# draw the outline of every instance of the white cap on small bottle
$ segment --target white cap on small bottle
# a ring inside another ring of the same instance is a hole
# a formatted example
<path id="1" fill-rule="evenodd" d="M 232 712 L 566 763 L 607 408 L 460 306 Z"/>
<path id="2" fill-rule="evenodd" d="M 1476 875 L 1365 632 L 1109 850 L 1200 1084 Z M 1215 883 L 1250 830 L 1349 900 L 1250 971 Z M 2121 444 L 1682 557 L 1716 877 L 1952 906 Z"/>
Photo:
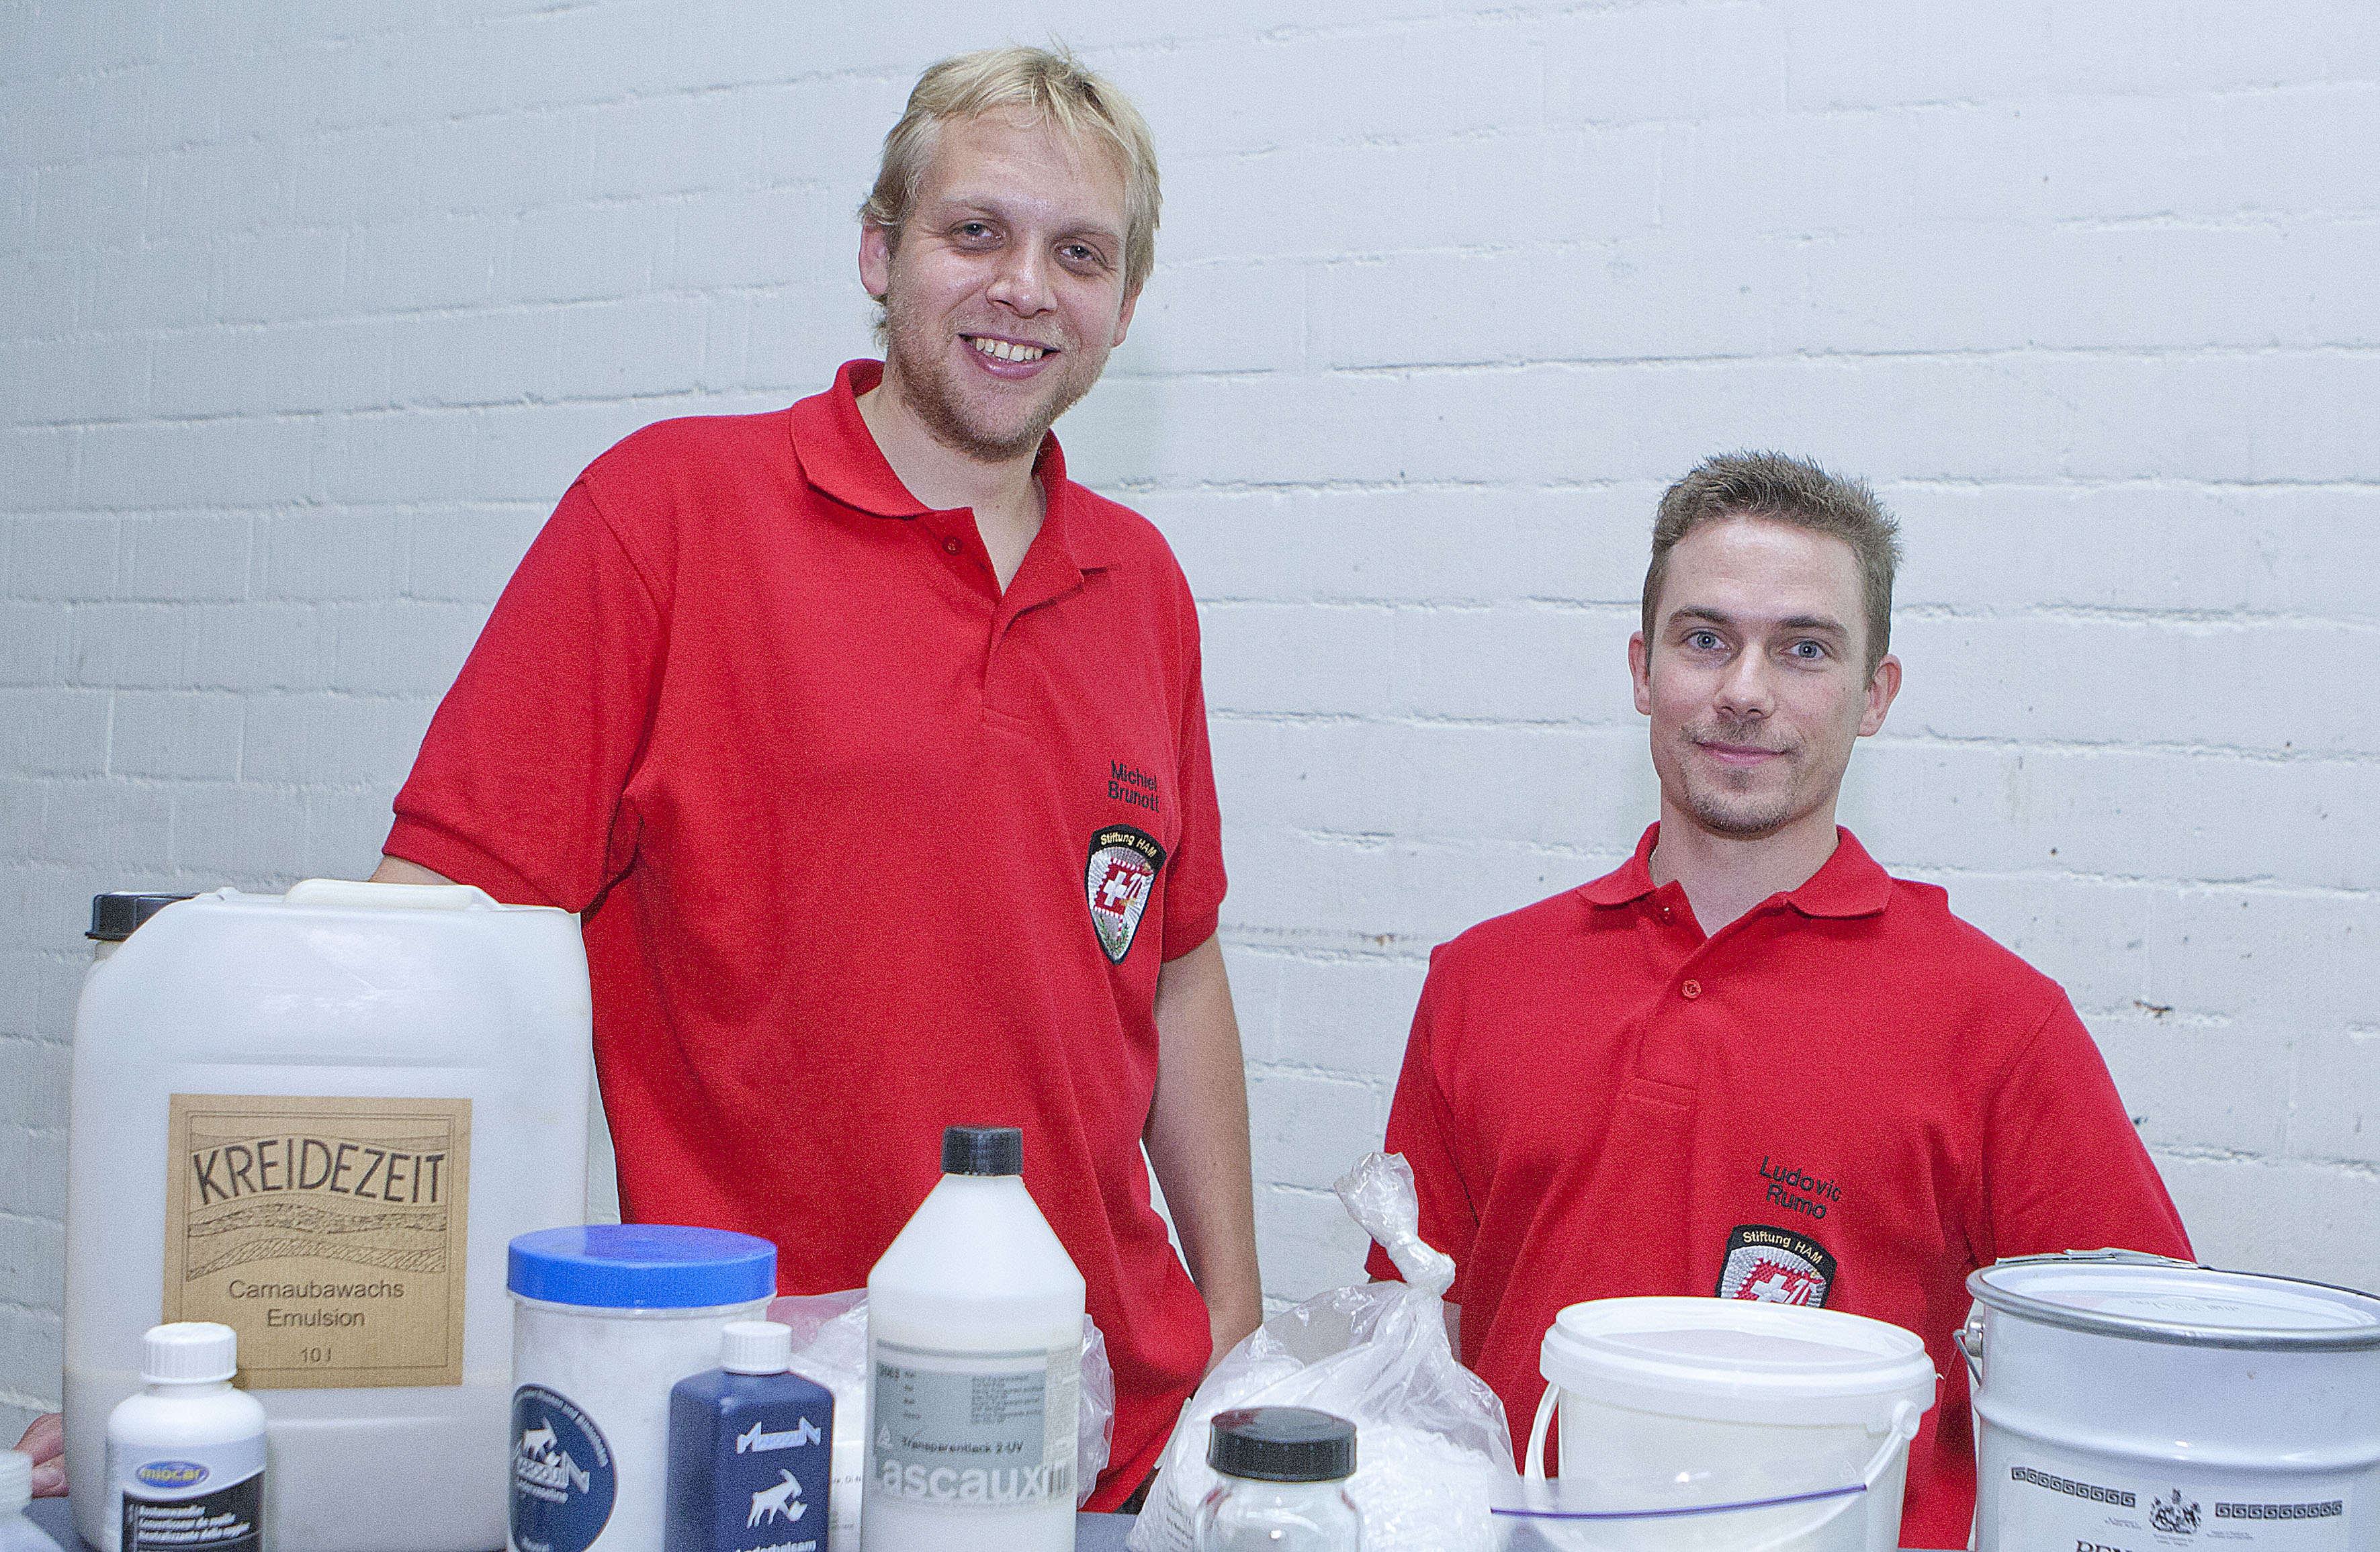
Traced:
<path id="1" fill-rule="evenodd" d="M 722 1328 L 722 1368 L 732 1373 L 764 1375 L 783 1373 L 789 1369 L 792 1351 L 792 1331 L 785 1324 L 765 1321 L 729 1322 Z"/>
<path id="2" fill-rule="evenodd" d="M 33 1462 L 30 1456 L 14 1449 L 0 1450 L 0 1516 L 21 1511 L 31 1501 L 30 1483 Z"/>
<path id="3" fill-rule="evenodd" d="M 227 1325 L 212 1322 L 178 1322 L 154 1326 L 144 1334 L 141 1379 L 147 1383 L 195 1383 L 232 1379 L 237 1370 L 237 1332 Z"/>

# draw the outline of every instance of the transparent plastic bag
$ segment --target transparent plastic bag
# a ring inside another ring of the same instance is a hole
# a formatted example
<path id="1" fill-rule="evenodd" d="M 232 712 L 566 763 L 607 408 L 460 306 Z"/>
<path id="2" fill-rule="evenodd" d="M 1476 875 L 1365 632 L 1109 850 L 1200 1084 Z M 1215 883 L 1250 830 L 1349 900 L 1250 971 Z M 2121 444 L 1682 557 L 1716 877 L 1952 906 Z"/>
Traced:
<path id="1" fill-rule="evenodd" d="M 866 1290 L 850 1290 L 819 1295 L 779 1297 L 770 1304 L 768 1317 L 793 1328 L 793 1370 L 829 1388 L 835 1398 L 829 1540 L 825 1552 L 857 1552 L 870 1388 L 868 1383 Z M 1077 1506 L 1087 1501 L 1110 1457 L 1115 1408 L 1114 1380 L 1103 1334 L 1086 1314 L 1078 1400 Z"/>
<path id="2" fill-rule="evenodd" d="M 1362 1512 L 1366 1552 L 1490 1552 L 1497 1543 L 1489 1506 L 1515 1468 L 1502 1404 L 1487 1384 L 1460 1364 L 1446 1340 L 1442 1297 L 1454 1274 L 1454 1262 L 1419 1238 L 1417 1199 L 1410 1168 L 1400 1156 L 1366 1155 L 1334 1187 L 1353 1218 L 1385 1248 L 1405 1280 L 1331 1289 L 1272 1317 L 1227 1354 L 1193 1396 L 1162 1455 L 1157 1485 L 1126 1542 L 1132 1552 L 1191 1552 L 1193 1518 L 1198 1504 L 1220 1480 L 1204 1461 L 1210 1420 L 1217 1411 L 1253 1405 L 1306 1405 L 1346 1417 L 1357 1425 L 1357 1471 L 1347 1488 Z"/>

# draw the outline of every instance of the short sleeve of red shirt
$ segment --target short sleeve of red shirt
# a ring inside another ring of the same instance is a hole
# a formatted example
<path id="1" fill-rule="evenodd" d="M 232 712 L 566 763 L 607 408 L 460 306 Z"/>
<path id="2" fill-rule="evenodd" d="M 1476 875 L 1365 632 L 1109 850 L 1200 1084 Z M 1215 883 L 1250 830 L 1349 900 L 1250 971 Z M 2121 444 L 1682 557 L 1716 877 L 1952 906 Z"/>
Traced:
<path id="1" fill-rule="evenodd" d="M 2143 1148 L 2107 1146 L 2107 1133 L 2124 1119 L 2123 1105 L 2095 1044 L 2062 993 L 2057 993 L 2035 1031 L 1992 1088 L 1982 1159 L 1983 1242 L 1973 1247 L 1978 1267 L 2004 1257 L 2117 1246 L 2188 1258 L 2192 1253 L 2182 1223 Z"/>
<path id="2" fill-rule="evenodd" d="M 1384 1151 L 1402 1156 L 1415 1173 L 1421 1213 L 1419 1227 L 1423 1241 L 1454 1259 L 1457 1270 L 1446 1300 L 1459 1306 L 1464 1294 L 1464 1278 L 1479 1220 L 1458 1161 L 1456 1132 L 1435 1071 L 1436 1047 L 1433 1039 L 1437 994 L 1446 984 L 1434 976 L 1427 981 L 1412 1025 L 1386 1130 Z M 1376 1243 L 1369 1249 L 1366 1270 L 1375 1279 L 1400 1279 L 1402 1275 L 1385 1250 Z"/>
<path id="3" fill-rule="evenodd" d="M 384 850 L 454 879 L 478 883 L 504 900 L 583 911 L 626 867 L 637 851 L 636 820 L 622 795 L 650 729 L 663 632 L 654 578 L 631 557 L 582 479 L 571 487 L 522 560 L 426 734 L 420 757 L 395 805 L 397 817 Z"/>
<path id="4" fill-rule="evenodd" d="M 1226 886 L 1220 846 L 1220 818 L 1213 780 L 1200 648 L 1194 629 L 1185 647 L 1190 673 L 1180 734 L 1181 760 L 1176 783 L 1184 806 L 1183 836 L 1168 864 L 1172 872 L 1167 886 L 1162 957 L 1169 962 L 1201 946 L 1215 935 Z M 1184 586 L 1180 604 L 1186 617 L 1196 623 L 1195 606 Z"/>

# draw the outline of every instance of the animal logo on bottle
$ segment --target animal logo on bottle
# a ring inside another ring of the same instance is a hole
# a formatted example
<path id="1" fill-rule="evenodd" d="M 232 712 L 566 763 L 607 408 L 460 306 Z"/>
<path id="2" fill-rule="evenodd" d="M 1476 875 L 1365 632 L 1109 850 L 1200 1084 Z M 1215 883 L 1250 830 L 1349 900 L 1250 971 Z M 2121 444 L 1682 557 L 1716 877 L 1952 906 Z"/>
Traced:
<path id="1" fill-rule="evenodd" d="M 751 1506 L 747 1523 L 747 1528 L 759 1526 L 772 1518 L 781 1516 L 788 1522 L 797 1522 L 808 1508 L 799 1497 L 799 1485 L 793 1473 L 781 1469 L 779 1484 L 751 1494 Z"/>

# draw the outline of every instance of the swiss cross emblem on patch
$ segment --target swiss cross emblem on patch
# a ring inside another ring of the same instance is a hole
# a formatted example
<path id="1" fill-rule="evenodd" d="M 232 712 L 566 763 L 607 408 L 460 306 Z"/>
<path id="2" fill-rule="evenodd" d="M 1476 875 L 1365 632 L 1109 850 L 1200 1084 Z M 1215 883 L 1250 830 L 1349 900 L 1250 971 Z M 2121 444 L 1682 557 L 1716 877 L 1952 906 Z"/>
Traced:
<path id="1" fill-rule="evenodd" d="M 1148 834 L 1131 826 L 1110 826 L 1099 829 L 1092 839 L 1086 876 L 1087 896 L 1090 917 L 1103 952 L 1111 963 L 1121 964 L 1129 952 L 1167 851 Z"/>
<path id="2" fill-rule="evenodd" d="M 1765 1225 L 1741 1225 L 1731 1231 L 1716 1294 L 1719 1298 L 1823 1307 L 1836 1272 L 1836 1258 L 1815 1241 L 1793 1231 Z"/>

